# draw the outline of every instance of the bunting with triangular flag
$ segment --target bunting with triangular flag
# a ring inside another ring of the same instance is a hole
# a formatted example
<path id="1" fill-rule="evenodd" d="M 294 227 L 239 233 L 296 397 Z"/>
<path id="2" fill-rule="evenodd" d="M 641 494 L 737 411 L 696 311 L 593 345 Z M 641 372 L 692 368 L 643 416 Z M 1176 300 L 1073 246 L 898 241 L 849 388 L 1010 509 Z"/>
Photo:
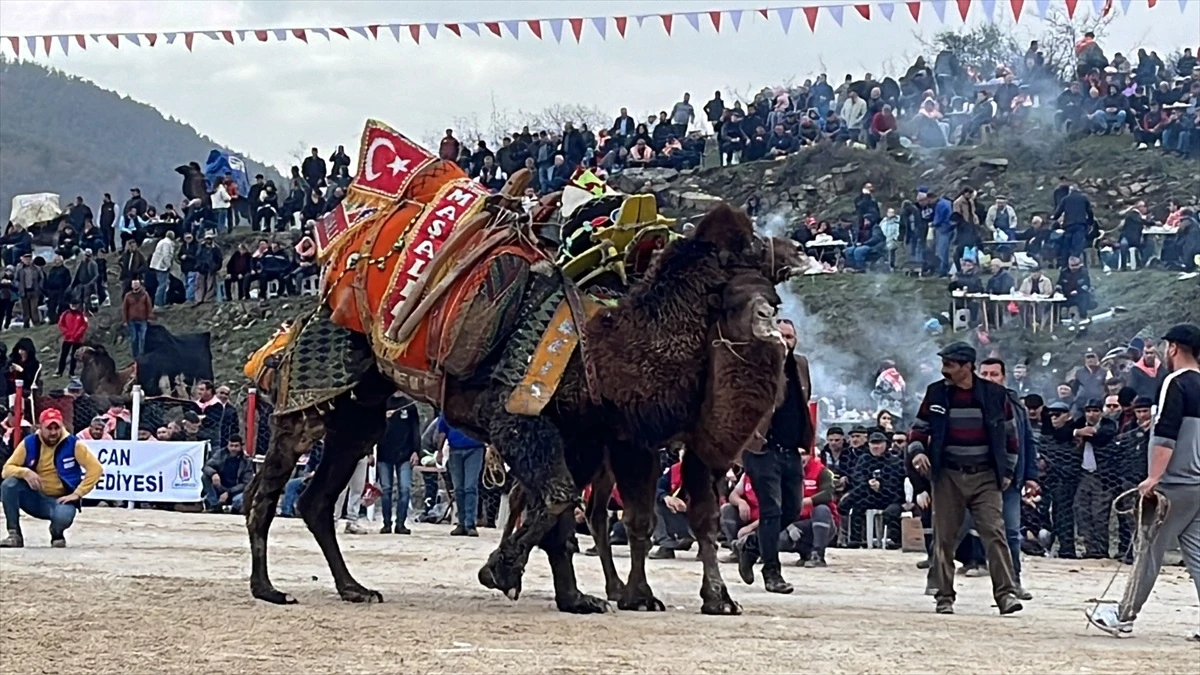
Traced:
<path id="1" fill-rule="evenodd" d="M 170 46 L 182 33 L 187 50 L 192 51 L 195 34 L 204 35 L 212 41 L 234 45 L 246 42 L 249 35 L 257 42 L 286 42 L 290 36 L 308 45 L 309 32 L 331 39 L 332 33 L 350 41 L 352 34 L 367 40 L 378 40 L 380 26 L 386 27 L 395 41 L 399 41 L 402 27 L 407 27 L 414 42 L 419 45 L 422 26 L 430 39 L 437 39 L 442 27 L 461 39 L 464 26 L 476 36 L 483 35 L 482 30 L 495 37 L 519 40 L 522 25 L 539 40 L 543 39 L 543 22 L 549 22 L 556 42 L 561 43 L 564 25 L 568 25 L 577 42 L 581 41 L 585 23 L 590 23 L 600 38 L 606 41 L 609 21 L 613 23 L 620 38 L 627 38 L 628 16 L 590 16 L 586 17 L 547 19 L 529 18 L 447 23 L 435 22 L 299 28 L 279 28 L 269 27 L 183 32 L 130 32 L 85 34 L 77 33 L 26 36 L 0 35 L 0 43 L 19 56 L 23 41 L 27 56 L 49 56 L 55 41 L 63 55 L 69 55 L 72 38 L 80 50 L 87 50 L 87 34 L 97 43 L 106 41 L 116 49 L 123 42 L 139 47 L 155 47 L 160 34 Z M 838 27 L 844 26 L 845 9 L 849 7 L 866 22 L 880 18 L 892 23 L 897 3 L 903 2 L 914 22 L 919 23 L 922 10 L 930 5 L 939 23 L 945 24 L 948 0 L 829 0 L 828 4 L 816 4 L 799 7 L 767 7 L 751 11 L 768 20 L 773 12 L 784 34 L 789 34 L 796 9 L 802 10 L 811 32 L 815 32 L 818 17 L 823 9 Z M 746 9 L 711 9 L 707 10 L 633 15 L 641 28 L 646 18 L 657 18 L 667 36 L 674 37 L 674 20 L 681 16 L 695 32 L 700 32 L 705 15 L 715 34 L 720 34 L 724 23 L 731 25 L 734 33 L 739 32 Z M 1002 18 L 1001 0 L 952 0 L 957 13 L 964 22 L 968 21 L 973 8 L 980 8 L 977 14 L 991 24 Z M 1068 19 L 1078 19 L 1080 0 L 1035 0 L 1032 12 L 1045 21 L 1052 6 L 1064 7 Z M 1084 3 L 1093 18 L 1108 17 L 1117 5 L 1123 14 L 1129 14 L 1134 0 L 1091 0 Z M 1026 0 L 1006 0 L 1014 21 L 1020 22 L 1027 4 Z M 1141 5 L 1152 10 L 1159 4 L 1158 0 L 1142 0 Z M 1175 0 L 1181 12 L 1187 12 L 1190 0 Z"/>

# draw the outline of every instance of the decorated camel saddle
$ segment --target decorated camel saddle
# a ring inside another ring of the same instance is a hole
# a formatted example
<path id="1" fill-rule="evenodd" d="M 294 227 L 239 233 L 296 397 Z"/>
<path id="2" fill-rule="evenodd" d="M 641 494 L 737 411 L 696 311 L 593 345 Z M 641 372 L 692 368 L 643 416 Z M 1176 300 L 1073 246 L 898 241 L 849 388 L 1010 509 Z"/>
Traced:
<path id="1" fill-rule="evenodd" d="M 454 163 L 439 159 L 389 126 L 369 119 L 362 135 L 358 171 L 340 205 L 322 219 L 314 231 L 321 268 L 321 302 L 308 316 L 279 332 L 247 362 L 247 375 L 271 391 L 278 415 L 323 403 L 352 388 L 373 364 L 414 398 L 439 406 L 447 378 L 469 378 L 486 365 L 491 375 L 513 385 L 508 407 L 513 414 L 537 415 L 552 396 L 572 354 L 586 339 L 578 329 L 610 298 L 618 296 L 647 268 L 651 255 L 671 238 L 670 221 L 658 215 L 652 195 L 621 196 L 588 172 L 578 172 L 562 192 L 544 199 L 529 215 L 518 202 L 531 177 L 526 171 L 517 172 L 499 194 L 491 194 Z"/>

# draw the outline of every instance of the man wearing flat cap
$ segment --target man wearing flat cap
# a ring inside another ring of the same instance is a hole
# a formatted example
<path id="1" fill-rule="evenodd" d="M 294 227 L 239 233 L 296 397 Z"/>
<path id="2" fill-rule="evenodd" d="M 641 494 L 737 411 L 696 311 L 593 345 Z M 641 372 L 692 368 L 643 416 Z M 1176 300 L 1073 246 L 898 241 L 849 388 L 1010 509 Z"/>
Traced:
<path id="1" fill-rule="evenodd" d="M 1157 532 L 1145 532 L 1149 539 L 1146 553 L 1137 559 L 1126 591 L 1120 604 L 1099 604 L 1089 614 L 1090 623 L 1115 636 L 1132 634 L 1134 622 L 1151 593 L 1160 571 L 1166 549 L 1177 541 L 1200 599 L 1200 363 L 1196 360 L 1200 352 L 1200 326 L 1193 324 L 1177 324 L 1162 337 L 1167 346 L 1163 350 L 1170 373 L 1163 384 L 1150 440 L 1148 475 L 1137 487 L 1148 505 L 1153 505 L 1161 497 L 1170 502 L 1167 512 Z M 1200 630 L 1191 639 L 1200 642 Z"/>
<path id="2" fill-rule="evenodd" d="M 912 468 L 931 483 L 934 540 L 932 574 L 937 613 L 950 614 L 954 612 L 954 553 L 965 514 L 970 511 L 985 549 L 995 602 L 1001 614 L 1011 614 L 1024 608 L 1017 597 L 1012 560 L 1006 539 L 1002 510 L 1002 492 L 1014 482 L 1019 449 L 1013 408 L 1004 387 L 975 376 L 976 350 L 965 342 L 954 342 L 941 351 L 943 380 L 928 386 L 909 437 Z"/>
<path id="3" fill-rule="evenodd" d="M 1109 557 L 1109 512 L 1119 481 L 1120 459 L 1114 441 L 1118 431 L 1116 421 L 1104 415 L 1103 404 L 1099 398 L 1093 398 L 1084 402 L 1084 414 L 1073 422 L 1073 435 L 1081 472 L 1074 501 L 1077 530 L 1085 539 L 1084 558 L 1101 559 Z"/>

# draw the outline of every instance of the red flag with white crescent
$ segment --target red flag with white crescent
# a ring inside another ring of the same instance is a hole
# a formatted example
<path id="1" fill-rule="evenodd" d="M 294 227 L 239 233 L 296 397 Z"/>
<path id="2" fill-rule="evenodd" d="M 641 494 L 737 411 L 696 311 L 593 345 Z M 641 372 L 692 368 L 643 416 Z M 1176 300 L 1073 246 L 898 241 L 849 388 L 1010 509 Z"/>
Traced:
<path id="1" fill-rule="evenodd" d="M 388 197 L 399 198 L 414 174 L 434 159 L 432 155 L 396 131 L 378 122 L 369 121 L 363 135 L 358 173 L 351 186 Z"/>

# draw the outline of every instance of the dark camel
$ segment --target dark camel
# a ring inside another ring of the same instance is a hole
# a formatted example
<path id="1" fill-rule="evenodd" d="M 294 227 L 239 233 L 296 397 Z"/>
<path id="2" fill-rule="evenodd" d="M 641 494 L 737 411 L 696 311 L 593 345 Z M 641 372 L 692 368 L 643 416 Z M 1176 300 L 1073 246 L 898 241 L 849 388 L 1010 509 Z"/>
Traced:
<path id="1" fill-rule="evenodd" d="M 782 372 L 786 351 L 772 317 L 780 301 L 769 281 L 754 273 L 737 275 L 728 284 L 720 304 L 722 316 L 710 333 L 709 374 L 703 406 L 695 427 L 679 436 L 687 450 L 683 457 L 683 487 L 688 500 L 689 525 L 699 544 L 703 567 L 702 612 L 708 614 L 740 614 L 740 607 L 729 595 L 718 568 L 716 535 L 718 530 L 719 508 L 716 485 L 739 457 L 743 448 L 761 444 L 766 427 L 782 393 Z M 609 536 L 608 497 L 616 482 L 607 461 L 591 480 L 592 492 L 586 508 L 590 528 L 605 576 L 609 599 L 618 600 L 624 586 L 615 568 Z M 518 484 L 510 494 L 510 518 L 502 537 L 506 539 L 525 504 L 525 495 Z M 804 425 L 811 436 L 811 424 Z"/>
<path id="2" fill-rule="evenodd" d="M 576 352 L 552 401 L 539 417 L 511 415 L 503 407 L 511 389 L 490 377 L 500 355 L 493 355 L 471 378 L 447 380 L 442 412 L 450 424 L 497 449 L 530 498 L 522 523 L 491 556 L 479 575 L 482 583 L 517 598 L 528 554 L 539 544 L 547 553 L 553 573 L 556 604 L 561 611 L 584 613 L 607 611 L 606 601 L 578 592 L 573 567 L 573 513 L 579 486 L 593 479 L 607 457 L 625 500 L 632 564 L 625 587 L 608 589 L 623 609 L 664 610 L 646 582 L 644 563 L 653 526 L 654 484 L 659 472 L 656 448 L 696 427 L 705 406 L 714 341 L 726 351 L 741 346 L 713 331 L 719 320 L 736 315 L 759 321 L 771 316 L 778 297 L 766 301 L 726 293 L 730 279 L 757 277 L 767 288 L 784 278 L 797 259 L 791 242 L 759 240 L 746 215 L 722 205 L 701 220 L 692 236 L 666 246 L 642 282 L 614 307 L 601 312 L 586 325 L 600 404 L 591 401 L 580 355 Z M 300 504 L 305 520 L 328 560 L 340 596 L 348 601 L 382 600 L 381 595 L 358 584 L 346 569 L 333 529 L 333 500 L 348 482 L 355 464 L 377 442 L 384 428 L 384 403 L 395 386 L 373 368 L 354 390 L 332 401 L 325 412 L 308 410 L 272 417 L 273 437 L 263 467 L 246 492 L 252 555 L 251 591 L 255 597 L 280 604 L 293 601 L 270 584 L 266 563 L 267 535 L 279 496 L 296 460 L 324 432 L 326 454 Z M 714 538 L 711 571 L 706 564 L 705 612 L 730 613 L 737 610 L 721 584 L 710 583 L 716 571 Z M 699 442 L 727 443 L 726 434 L 712 433 Z M 752 308 L 723 306 L 738 298 Z M 699 472 L 712 490 L 712 470 Z M 735 456 L 747 434 L 731 452 Z"/>

